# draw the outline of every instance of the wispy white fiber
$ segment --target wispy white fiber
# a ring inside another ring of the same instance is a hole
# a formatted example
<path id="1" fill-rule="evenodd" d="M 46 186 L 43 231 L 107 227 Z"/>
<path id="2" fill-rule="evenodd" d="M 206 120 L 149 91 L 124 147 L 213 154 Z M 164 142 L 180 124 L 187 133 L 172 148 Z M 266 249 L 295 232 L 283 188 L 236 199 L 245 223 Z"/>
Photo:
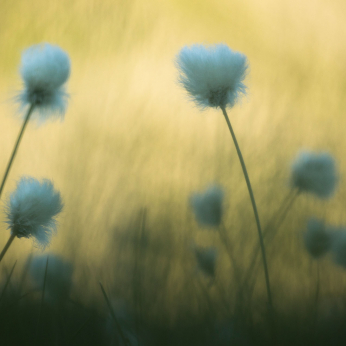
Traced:
<path id="1" fill-rule="evenodd" d="M 15 235 L 19 238 L 24 237 L 28 238 L 33 237 L 37 245 L 43 248 L 49 245 L 52 234 L 56 231 L 56 223 L 55 216 L 62 211 L 63 206 L 60 193 L 54 189 L 52 181 L 45 179 L 41 182 L 31 177 L 23 177 L 18 181 L 16 190 L 12 192 L 6 206 L 7 222 L 11 231 L 11 234 Z"/>
<path id="2" fill-rule="evenodd" d="M 307 229 L 304 234 L 304 239 L 305 247 L 312 257 L 317 258 L 321 257 L 326 254 L 329 250 L 331 245 L 331 233 L 326 228 L 324 221 L 315 218 L 311 218 L 308 222 Z"/>
<path id="3" fill-rule="evenodd" d="M 60 256 L 50 253 L 49 256 L 46 281 L 45 292 L 51 302 L 59 302 L 65 300 L 69 297 L 72 284 L 73 267 L 71 263 L 65 260 Z M 29 272 L 36 288 L 42 290 L 44 279 L 47 259 L 47 254 L 34 256 L 30 263 Z"/>
<path id="4" fill-rule="evenodd" d="M 291 185 L 303 192 L 311 193 L 321 198 L 327 198 L 332 196 L 336 187 L 338 179 L 335 159 L 327 152 L 316 153 L 307 151 L 301 151 L 297 156 L 292 164 L 291 179 Z"/>
<path id="5" fill-rule="evenodd" d="M 197 247 L 197 245 L 194 249 L 195 255 L 197 261 L 198 267 L 204 275 L 214 278 L 215 276 L 216 261 L 217 257 L 217 252 L 216 248 L 210 247 L 205 248 Z"/>
<path id="6" fill-rule="evenodd" d="M 243 82 L 246 76 L 248 65 L 246 56 L 244 54 L 234 51 L 224 44 L 217 44 L 210 46 L 206 46 L 199 44 L 183 47 L 177 56 L 176 61 L 177 67 L 180 72 L 179 81 L 184 87 L 196 104 L 203 109 L 207 107 L 233 107 L 237 101 L 240 95 L 246 93 L 246 87 Z"/>
<path id="7" fill-rule="evenodd" d="M 35 104 L 35 109 L 37 113 L 41 122 L 53 115 L 63 117 L 66 110 L 68 95 L 65 90 L 64 85 L 69 77 L 70 73 L 70 60 L 68 54 L 59 47 L 48 43 L 34 45 L 25 50 L 22 54 L 21 60 L 20 73 L 24 83 L 24 88 L 18 96 L 18 100 L 23 108 L 31 104 Z"/>
<path id="8" fill-rule="evenodd" d="M 196 219 L 200 226 L 207 227 L 218 227 L 221 222 L 223 210 L 223 201 L 224 193 L 222 189 L 218 185 L 213 185 L 208 188 L 204 193 L 194 193 L 191 198 L 191 203 Z"/>

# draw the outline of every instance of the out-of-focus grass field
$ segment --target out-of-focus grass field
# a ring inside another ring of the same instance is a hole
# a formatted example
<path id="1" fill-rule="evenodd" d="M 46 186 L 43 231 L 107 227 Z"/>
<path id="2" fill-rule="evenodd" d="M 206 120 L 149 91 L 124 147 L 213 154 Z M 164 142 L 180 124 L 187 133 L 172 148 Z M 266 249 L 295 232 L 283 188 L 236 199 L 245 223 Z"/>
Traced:
<path id="1" fill-rule="evenodd" d="M 64 198 L 65 208 L 59 219 L 58 231 L 49 249 L 75 262 L 75 296 L 81 298 L 100 297 L 98 280 L 115 294 L 126 297 L 133 280 L 133 257 L 141 207 L 147 210 L 145 244 L 141 260 L 142 285 L 150 303 L 146 308 L 169 311 L 172 318 L 181 310 L 190 311 L 196 305 L 195 264 L 191 247 L 193 243 L 218 246 L 220 253 L 216 280 L 225 287 L 230 287 L 230 264 L 216 233 L 198 228 L 189 206 L 189 195 L 216 181 L 224 186 L 226 193 L 225 222 L 239 262 L 246 267 L 248 257 L 258 240 L 250 203 L 238 159 L 221 112 L 214 110 L 199 112 L 177 83 L 177 74 L 174 59 L 181 47 L 194 43 L 224 43 L 248 56 L 250 67 L 248 96 L 229 113 L 248 167 L 263 224 L 267 221 L 287 194 L 290 163 L 300 148 L 327 150 L 336 156 L 340 173 L 340 184 L 335 198 L 324 203 L 303 195 L 293 207 L 273 244 L 268 248 L 269 266 L 276 305 L 309 299 L 316 287 L 316 264 L 311 261 L 304 249 L 301 234 L 307 218 L 314 214 L 338 225 L 346 223 L 345 140 L 346 116 L 346 47 L 345 2 L 340 0 L 216 0 L 145 0 L 53 0 L 47 1 L 1 0 L 0 21 L 0 148 L 0 170 L 4 170 L 21 124 L 12 99 L 21 86 L 18 70 L 21 51 L 30 45 L 42 42 L 58 44 L 70 54 L 73 70 L 68 86 L 71 96 L 64 122 L 51 122 L 38 127 L 33 122 L 27 129 L 5 189 L 5 197 L 15 186 L 16 180 L 23 175 L 52 179 Z M 326 258 L 321 261 L 321 295 L 335 297 L 346 290 L 345 273 Z M 31 240 L 16 239 L 5 258 L 0 270 L 3 276 L 17 258 L 20 269 L 32 248 Z M 4 244 L 9 236 L 6 225 L 1 223 L 0 244 Z M 260 272 L 257 289 L 259 297 L 264 295 L 263 276 Z"/>

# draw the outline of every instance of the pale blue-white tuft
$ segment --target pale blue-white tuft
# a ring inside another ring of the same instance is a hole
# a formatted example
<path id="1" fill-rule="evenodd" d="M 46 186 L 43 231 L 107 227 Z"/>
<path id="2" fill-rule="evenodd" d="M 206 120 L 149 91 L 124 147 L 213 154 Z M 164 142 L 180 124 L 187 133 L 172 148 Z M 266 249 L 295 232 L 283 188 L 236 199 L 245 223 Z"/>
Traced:
<path id="1" fill-rule="evenodd" d="M 207 107 L 233 107 L 237 101 L 240 95 L 246 93 L 246 87 L 243 82 L 246 76 L 248 65 L 246 56 L 244 54 L 234 51 L 224 44 L 216 44 L 208 47 L 200 44 L 183 47 L 176 58 L 177 67 L 180 72 L 179 81 L 184 87 L 196 104 L 203 109 Z"/>
<path id="2" fill-rule="evenodd" d="M 51 181 L 46 179 L 41 182 L 31 177 L 22 177 L 17 184 L 17 188 L 10 196 L 6 206 L 7 221 L 12 234 L 19 238 L 24 237 L 28 238 L 33 237 L 37 246 L 44 248 L 49 245 L 52 234 L 56 231 L 56 222 L 55 218 L 61 211 L 63 207 L 61 197 L 59 192 L 55 190 Z"/>
<path id="3" fill-rule="evenodd" d="M 45 270 L 47 262 L 47 255 L 48 257 L 48 263 L 45 290 L 50 302 L 57 303 L 64 301 L 69 297 L 72 286 L 73 265 L 59 256 L 51 253 L 42 255 L 34 256 L 30 263 L 29 272 L 36 289 L 41 290 L 44 284 Z"/>
<path id="4" fill-rule="evenodd" d="M 221 187 L 214 185 L 208 188 L 204 193 L 194 193 L 191 198 L 191 203 L 196 219 L 200 226 L 207 227 L 218 227 L 221 222 L 223 210 L 223 201 L 224 193 Z"/>
<path id="5" fill-rule="evenodd" d="M 336 187 L 338 179 L 335 159 L 327 152 L 316 153 L 307 151 L 301 151 L 297 156 L 292 164 L 291 179 L 291 183 L 292 187 L 297 188 L 302 192 L 305 192 L 313 194 L 321 198 L 327 198 L 332 196 Z"/>
<path id="6" fill-rule="evenodd" d="M 65 90 L 64 85 L 69 77 L 70 73 L 70 60 L 68 54 L 59 47 L 48 43 L 31 46 L 23 52 L 21 60 L 20 73 L 24 83 L 24 88 L 19 94 L 17 99 L 20 103 L 22 108 L 24 108 L 31 104 L 35 104 L 35 109 L 34 114 L 38 115 L 40 121 L 44 121 L 53 115 L 63 118 L 67 105 L 68 95 Z"/>
<path id="7" fill-rule="evenodd" d="M 326 228 L 324 221 L 315 218 L 311 218 L 307 224 L 307 229 L 304 234 L 304 240 L 305 246 L 307 250 L 312 257 L 317 258 L 321 257 L 326 254 L 329 250 L 331 245 L 331 233 Z"/>
<path id="8" fill-rule="evenodd" d="M 199 247 L 195 247 L 194 250 L 197 263 L 199 268 L 203 274 L 214 279 L 215 275 L 216 262 L 217 256 L 217 252 L 216 248 L 212 247 L 203 248 Z"/>

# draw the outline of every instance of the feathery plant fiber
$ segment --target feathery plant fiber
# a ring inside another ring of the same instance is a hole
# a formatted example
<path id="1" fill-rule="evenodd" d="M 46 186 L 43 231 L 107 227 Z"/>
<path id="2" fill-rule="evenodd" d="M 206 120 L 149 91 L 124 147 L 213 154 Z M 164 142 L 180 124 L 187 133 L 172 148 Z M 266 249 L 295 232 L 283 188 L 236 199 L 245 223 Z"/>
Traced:
<path id="1" fill-rule="evenodd" d="M 66 93 L 64 85 L 70 75 L 70 60 L 68 54 L 59 47 L 48 43 L 35 45 L 30 47 L 23 52 L 21 60 L 20 73 L 23 80 L 24 87 L 16 99 L 24 109 L 29 104 L 35 104 L 35 111 L 38 115 L 38 120 L 42 122 L 48 119 L 52 116 L 58 116 L 63 118 L 67 105 L 68 94 Z"/>
<path id="2" fill-rule="evenodd" d="M 226 44 L 219 44 L 207 47 L 199 44 L 183 47 L 177 57 L 176 61 L 180 74 L 179 82 L 181 83 L 195 103 L 202 109 L 209 107 L 233 107 L 237 101 L 240 95 L 246 93 L 246 87 L 243 81 L 245 78 L 248 65 L 246 56 L 238 52 L 233 51 Z"/>
<path id="3" fill-rule="evenodd" d="M 22 177 L 17 183 L 17 189 L 10 194 L 6 207 L 7 222 L 11 231 L 11 235 L 17 236 L 19 238 L 23 237 L 28 238 L 33 237 L 37 246 L 44 248 L 50 243 L 52 234 L 56 231 L 56 221 L 55 217 L 62 211 L 63 205 L 60 193 L 54 187 L 51 181 L 45 178 L 41 182 L 31 177 Z"/>

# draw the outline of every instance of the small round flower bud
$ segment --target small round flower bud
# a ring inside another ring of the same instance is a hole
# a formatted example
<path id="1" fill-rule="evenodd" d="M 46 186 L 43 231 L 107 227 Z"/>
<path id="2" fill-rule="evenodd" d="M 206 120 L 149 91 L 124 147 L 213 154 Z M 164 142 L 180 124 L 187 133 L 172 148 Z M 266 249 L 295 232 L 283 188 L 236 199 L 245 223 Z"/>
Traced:
<path id="1" fill-rule="evenodd" d="M 332 196 L 335 190 L 337 182 L 337 176 L 335 159 L 328 153 L 324 152 L 320 153 L 316 153 L 305 151 L 301 151 L 292 164 L 291 181 L 291 185 L 303 192 L 311 193 L 321 198 L 327 198 Z"/>
<path id="2" fill-rule="evenodd" d="M 214 278 L 215 276 L 215 272 L 217 255 L 217 251 L 216 249 L 212 247 L 204 248 L 195 247 L 194 252 L 195 250 L 195 256 L 197 261 L 198 267 L 206 276 Z"/>
<path id="3" fill-rule="evenodd" d="M 23 108 L 29 104 L 34 104 L 41 120 L 45 120 L 50 115 L 58 115 L 63 116 L 66 110 L 68 94 L 65 92 L 64 85 L 69 77 L 70 73 L 70 60 L 68 55 L 60 47 L 46 43 L 32 46 L 23 52 L 21 60 L 20 73 L 24 83 L 24 90 L 19 94 L 18 99 Z"/>
<path id="4" fill-rule="evenodd" d="M 6 209 L 7 219 L 11 233 L 19 238 L 24 237 L 28 238 L 33 237 L 37 245 L 43 248 L 49 245 L 52 234 L 56 229 L 56 215 L 60 213 L 63 207 L 60 193 L 54 189 L 52 182 L 46 179 L 41 182 L 31 177 L 22 177 L 17 184 L 16 190 L 12 192 L 7 203 Z"/>
<path id="5" fill-rule="evenodd" d="M 307 228 L 304 234 L 304 239 L 305 247 L 312 257 L 317 258 L 321 257 L 329 251 L 331 243 L 331 233 L 326 230 L 325 224 L 323 221 L 313 218 L 308 221 Z"/>
<path id="6" fill-rule="evenodd" d="M 231 50 L 226 44 L 218 44 L 208 47 L 196 44 L 189 47 L 182 48 L 177 57 L 176 62 L 180 75 L 179 81 L 189 94 L 194 102 L 203 109 L 207 107 L 233 107 L 241 94 L 246 94 L 246 86 L 242 83 L 245 78 L 248 65 L 246 56 L 238 52 Z"/>
<path id="7" fill-rule="evenodd" d="M 218 227 L 221 223 L 223 208 L 222 208 L 224 192 L 220 187 L 216 186 L 211 186 L 203 193 L 196 193 L 192 195 L 191 200 L 191 204 L 197 221 L 201 226 L 208 227 Z"/>

